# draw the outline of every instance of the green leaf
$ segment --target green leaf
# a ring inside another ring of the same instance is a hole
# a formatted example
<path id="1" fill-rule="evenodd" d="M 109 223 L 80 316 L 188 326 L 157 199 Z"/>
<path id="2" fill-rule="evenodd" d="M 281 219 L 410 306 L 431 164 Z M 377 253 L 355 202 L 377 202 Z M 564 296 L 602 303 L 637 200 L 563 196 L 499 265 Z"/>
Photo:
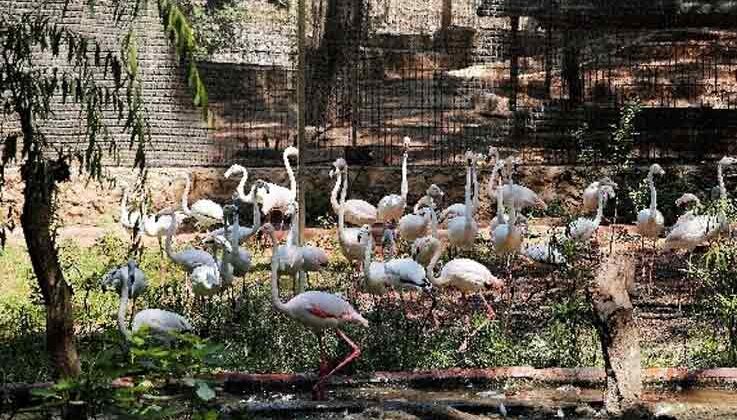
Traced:
<path id="1" fill-rule="evenodd" d="M 62 398 L 56 391 L 50 388 L 35 388 L 31 390 L 31 395 L 36 397 L 48 399 L 56 399 L 61 400 Z"/>
<path id="2" fill-rule="evenodd" d="M 199 381 L 196 391 L 196 395 L 203 401 L 207 402 L 213 400 L 216 396 L 215 392 L 207 383 L 203 381 Z"/>

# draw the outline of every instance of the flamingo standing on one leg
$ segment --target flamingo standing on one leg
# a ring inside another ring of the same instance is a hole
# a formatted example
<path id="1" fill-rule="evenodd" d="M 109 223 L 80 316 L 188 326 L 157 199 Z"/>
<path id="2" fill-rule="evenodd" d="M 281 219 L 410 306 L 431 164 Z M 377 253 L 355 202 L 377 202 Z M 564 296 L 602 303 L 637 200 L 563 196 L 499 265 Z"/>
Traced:
<path id="1" fill-rule="evenodd" d="M 339 329 L 345 324 L 354 323 L 368 327 L 368 321 L 345 300 L 333 294 L 315 291 L 300 293 L 285 303 L 280 300 L 278 286 L 278 244 L 274 228 L 271 224 L 266 224 L 261 228 L 271 239 L 273 248 L 271 274 L 271 298 L 273 306 L 279 311 L 303 324 L 317 335 L 320 343 L 321 367 L 325 361 L 322 336 L 325 330 L 334 329 L 339 337 L 345 341 L 352 349 L 349 355 L 326 375 L 322 375 L 313 389 L 314 396 L 318 399 L 324 399 L 324 385 L 331 376 L 361 355 L 361 349 Z"/>

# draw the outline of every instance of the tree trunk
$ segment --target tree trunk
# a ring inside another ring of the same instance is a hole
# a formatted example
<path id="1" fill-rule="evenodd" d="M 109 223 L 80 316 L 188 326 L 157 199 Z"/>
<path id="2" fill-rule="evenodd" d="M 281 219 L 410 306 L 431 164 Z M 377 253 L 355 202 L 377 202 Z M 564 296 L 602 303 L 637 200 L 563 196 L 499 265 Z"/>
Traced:
<path id="1" fill-rule="evenodd" d="M 564 41 L 562 65 L 562 71 L 568 90 L 569 101 L 571 106 L 575 106 L 581 104 L 583 97 L 583 84 L 580 66 L 580 47 L 577 45 L 578 41 L 572 33 L 570 29 L 564 31 Z"/>
<path id="2" fill-rule="evenodd" d="M 639 334 L 633 315 L 633 307 L 629 295 L 634 286 L 635 262 L 633 255 L 614 252 L 603 261 L 600 267 L 591 296 L 596 314 L 594 318 L 601 342 L 607 380 L 607 389 L 605 404 L 607 411 L 613 414 L 620 414 L 638 407 L 642 390 L 642 379 Z"/>
<path id="3" fill-rule="evenodd" d="M 73 291 L 71 286 L 65 281 L 59 260 L 51 227 L 54 209 L 54 195 L 56 191 L 56 182 L 69 179 L 69 168 L 64 162 L 46 161 L 38 150 L 30 150 L 26 161 L 21 168 L 24 184 L 24 202 L 21 222 L 33 269 L 40 287 L 46 308 L 46 334 L 47 348 L 58 377 L 73 377 L 79 375 L 81 370 L 79 358 L 75 344 L 72 299 Z M 24 136 L 24 143 L 28 145 L 40 143 L 35 137 L 35 132 L 30 112 L 22 113 L 20 118 Z"/>

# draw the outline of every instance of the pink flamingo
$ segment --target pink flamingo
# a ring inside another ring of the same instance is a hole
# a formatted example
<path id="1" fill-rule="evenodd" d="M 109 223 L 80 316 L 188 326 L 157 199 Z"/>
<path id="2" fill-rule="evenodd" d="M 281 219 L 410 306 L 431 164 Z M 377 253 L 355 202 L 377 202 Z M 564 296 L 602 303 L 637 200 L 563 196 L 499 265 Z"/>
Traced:
<path id="1" fill-rule="evenodd" d="M 265 224 L 261 229 L 270 236 L 273 251 L 272 255 L 271 280 L 272 303 L 276 309 L 301 323 L 313 331 L 318 337 L 320 349 L 320 377 L 317 383 L 313 388 L 313 396 L 317 399 L 324 399 L 324 385 L 331 376 L 361 355 L 361 349 L 341 331 L 340 327 L 349 323 L 356 323 L 368 327 L 368 321 L 352 307 L 350 303 L 333 294 L 316 291 L 309 291 L 298 294 L 286 303 L 280 301 L 278 286 L 278 250 L 279 246 L 273 225 Z M 324 374 L 327 364 L 323 344 L 323 332 L 328 329 L 334 329 L 339 337 L 345 341 L 352 350 L 347 357 L 328 373 Z"/>

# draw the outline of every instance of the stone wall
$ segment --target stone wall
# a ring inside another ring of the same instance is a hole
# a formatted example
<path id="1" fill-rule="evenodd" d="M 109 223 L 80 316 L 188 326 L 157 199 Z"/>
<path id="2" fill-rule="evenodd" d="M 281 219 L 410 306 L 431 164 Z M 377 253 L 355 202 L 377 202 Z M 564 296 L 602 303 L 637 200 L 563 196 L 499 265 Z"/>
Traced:
<path id="1" fill-rule="evenodd" d="M 147 147 L 147 162 L 153 166 L 170 165 L 206 165 L 210 160 L 212 142 L 207 137 L 207 128 L 202 119 L 200 111 L 194 108 L 187 87 L 184 70 L 164 33 L 156 1 L 143 2 L 147 7 L 133 23 L 137 37 L 139 64 L 146 110 L 150 126 L 151 142 Z M 98 41 L 109 51 L 119 52 L 121 37 L 127 32 L 129 19 L 126 15 L 118 24 L 114 23 L 112 4 L 98 0 L 92 13 L 85 0 L 69 0 L 66 14 L 62 17 L 61 11 L 66 0 L 0 0 L 0 14 L 18 19 L 21 14 L 45 3 L 39 10 L 54 20 Z M 52 116 L 42 124 L 48 139 L 68 150 L 81 150 L 86 144 L 84 137 L 84 116 L 79 114 L 79 108 L 68 103 L 56 102 Z M 131 167 L 135 151 L 128 150 L 127 146 L 130 134 L 123 132 L 125 121 L 119 121 L 111 111 L 105 117 L 105 121 L 119 146 L 120 160 L 108 163 Z M 129 2 L 120 2 L 129 7 Z M 11 124 L 5 124 L 6 130 Z"/>

